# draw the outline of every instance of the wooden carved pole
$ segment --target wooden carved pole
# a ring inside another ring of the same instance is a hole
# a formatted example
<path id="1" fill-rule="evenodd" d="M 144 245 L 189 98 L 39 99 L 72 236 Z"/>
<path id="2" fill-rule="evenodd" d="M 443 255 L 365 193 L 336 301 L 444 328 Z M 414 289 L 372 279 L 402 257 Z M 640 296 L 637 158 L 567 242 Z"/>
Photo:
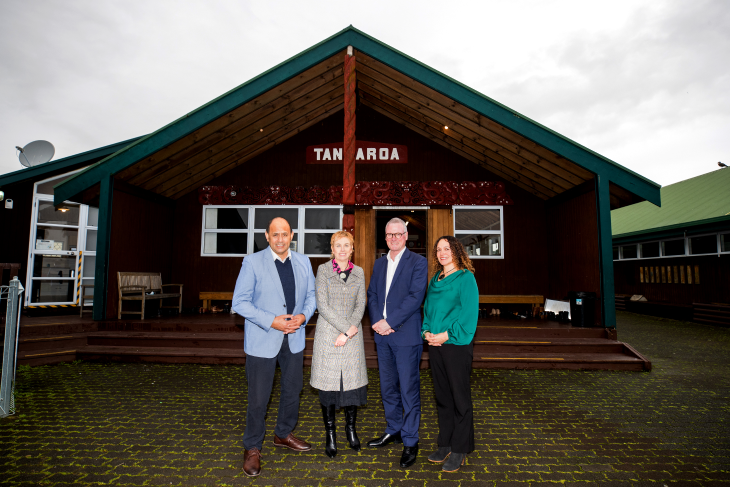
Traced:
<path id="1" fill-rule="evenodd" d="M 343 189 L 343 229 L 354 234 L 355 228 L 354 210 L 355 198 L 355 173 L 356 139 L 355 135 L 356 121 L 356 60 L 352 46 L 348 46 L 344 64 L 344 152 Z"/>

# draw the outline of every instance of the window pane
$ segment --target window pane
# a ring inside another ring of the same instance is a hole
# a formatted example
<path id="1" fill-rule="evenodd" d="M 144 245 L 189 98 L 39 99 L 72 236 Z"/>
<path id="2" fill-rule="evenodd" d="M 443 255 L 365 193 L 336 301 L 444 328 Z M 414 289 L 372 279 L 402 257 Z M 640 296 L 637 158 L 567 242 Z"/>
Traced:
<path id="1" fill-rule="evenodd" d="M 636 245 L 633 245 L 629 246 L 623 246 L 622 249 L 623 256 L 621 257 L 624 259 L 628 259 L 637 258 L 637 247 Z"/>
<path id="2" fill-rule="evenodd" d="M 341 225 L 340 216 L 340 210 L 336 208 L 334 209 L 305 209 L 305 229 L 334 229 L 339 230 Z"/>
<path id="3" fill-rule="evenodd" d="M 289 223 L 293 230 L 298 228 L 298 208 L 254 208 L 255 218 L 255 229 L 266 230 L 269 223 L 273 218 L 280 217 L 286 219 Z"/>
<path id="4" fill-rule="evenodd" d="M 642 254 L 642 258 L 660 257 L 660 247 L 659 242 L 654 242 L 648 243 L 641 244 Z"/>
<path id="5" fill-rule="evenodd" d="M 693 255 L 702 254 L 717 253 L 717 239 L 716 235 L 706 235 L 708 236 L 694 237 L 690 238 L 690 253 Z"/>
<path id="6" fill-rule="evenodd" d="M 82 277 L 87 278 L 95 278 L 95 256 L 83 256 L 83 268 Z M 93 282 L 89 282 L 88 284 L 93 284 Z"/>
<path id="7" fill-rule="evenodd" d="M 247 254 L 247 243 L 248 233 L 205 233 L 204 240 L 204 254 Z"/>
<path id="8" fill-rule="evenodd" d="M 265 249 L 269 246 L 264 233 L 254 233 L 254 252 L 256 252 Z M 295 251 L 299 251 L 297 247 L 298 234 L 294 233 L 290 247 L 290 249 Z"/>
<path id="9" fill-rule="evenodd" d="M 613 258 L 614 260 L 618 260 L 619 258 L 619 248 L 617 247 L 613 247 Z"/>
<path id="10" fill-rule="evenodd" d="M 97 251 L 97 230 L 87 230 L 86 246 L 85 251 Z"/>
<path id="11" fill-rule="evenodd" d="M 207 208 L 205 214 L 205 229 L 248 229 L 248 208 Z"/>
<path id="12" fill-rule="evenodd" d="M 67 256 L 45 255 L 35 254 L 33 261 L 33 277 L 74 277 L 76 269 L 76 256 Z"/>
<path id="13" fill-rule="evenodd" d="M 500 210 L 474 209 L 459 209 L 455 211 L 455 230 L 500 230 Z"/>
<path id="14" fill-rule="evenodd" d="M 308 233 L 304 235 L 305 242 L 304 253 L 308 254 L 331 255 L 331 246 L 330 244 L 333 233 Z"/>
<path id="15" fill-rule="evenodd" d="M 46 201 L 38 201 L 38 223 L 44 223 L 70 225 L 78 225 L 79 219 L 79 206 L 77 205 L 64 204 L 58 208 L 54 208 L 53 203 Z"/>
<path id="16" fill-rule="evenodd" d="M 462 235 L 457 234 L 456 237 L 464 246 L 469 256 L 501 256 L 501 237 L 498 235 L 478 235 L 474 234 Z"/>
<path id="17" fill-rule="evenodd" d="M 32 280 L 31 303 L 48 302 L 74 302 L 74 280 Z"/>
<path id="18" fill-rule="evenodd" d="M 721 235 L 721 251 L 724 252 L 730 252 L 730 234 L 725 234 Z"/>
<path id="19" fill-rule="evenodd" d="M 89 207 L 88 209 L 87 226 L 98 227 L 98 223 L 99 209 L 95 207 Z"/>
<path id="20" fill-rule="evenodd" d="M 75 250 L 77 246 L 78 233 L 77 229 L 53 228 L 37 227 L 35 246 L 35 250 L 43 250 L 66 251 Z"/>
<path id="21" fill-rule="evenodd" d="M 680 239 L 676 240 L 671 240 L 662 242 L 663 253 L 662 255 L 666 256 L 670 256 L 685 255 L 685 246 L 684 239 Z"/>

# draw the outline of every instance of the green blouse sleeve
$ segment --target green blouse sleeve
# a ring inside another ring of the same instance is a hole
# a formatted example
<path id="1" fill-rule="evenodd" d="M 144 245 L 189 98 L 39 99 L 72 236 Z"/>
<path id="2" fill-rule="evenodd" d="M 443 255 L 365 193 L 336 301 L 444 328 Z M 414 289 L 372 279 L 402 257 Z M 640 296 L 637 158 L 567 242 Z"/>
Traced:
<path id="1" fill-rule="evenodd" d="M 447 330 L 449 339 L 444 343 L 465 345 L 471 343 L 476 331 L 479 307 L 479 293 L 475 278 L 472 273 L 467 271 L 466 275 L 461 278 L 460 296 L 461 304 L 461 309 L 457 319 Z"/>

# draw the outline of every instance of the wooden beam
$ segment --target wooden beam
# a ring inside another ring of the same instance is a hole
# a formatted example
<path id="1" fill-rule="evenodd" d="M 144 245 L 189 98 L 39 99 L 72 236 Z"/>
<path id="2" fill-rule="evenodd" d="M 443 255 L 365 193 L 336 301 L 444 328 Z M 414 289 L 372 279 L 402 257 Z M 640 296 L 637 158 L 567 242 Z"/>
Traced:
<path id="1" fill-rule="evenodd" d="M 362 53 L 358 67 L 359 71 L 364 71 L 365 67 L 369 67 L 420 94 L 422 98 L 416 100 L 430 107 L 435 103 L 446 107 L 479 126 L 551 162 L 560 166 L 573 173 L 581 179 L 586 180 L 593 176 L 591 172 L 519 134 L 513 131 L 442 94 L 437 91 Z"/>
<path id="2" fill-rule="evenodd" d="M 470 161 L 475 163 L 496 175 L 530 193 L 535 195 L 544 200 L 549 198 L 555 195 L 555 193 L 546 189 L 537 189 L 532 181 L 525 181 L 521 176 L 508 169 L 502 168 L 497 165 L 493 165 L 481 158 L 475 157 L 450 144 L 446 141 L 433 136 L 419 127 L 397 116 L 385 109 L 366 100 L 362 100 L 363 104 L 415 132 L 452 151 Z"/>
<path id="3" fill-rule="evenodd" d="M 213 179 L 220 176 L 262 153 L 268 150 L 321 121 L 331 116 L 344 106 L 341 99 L 336 99 L 304 116 L 281 129 L 276 137 L 272 136 L 264 141 L 268 143 L 255 148 L 249 147 L 250 151 L 238 153 L 215 166 L 196 175 L 197 177 L 186 180 L 167 191 L 165 195 L 172 198 L 177 199 Z"/>
<path id="4" fill-rule="evenodd" d="M 570 200 L 587 193 L 595 191 L 595 182 L 591 180 L 574 187 L 561 193 L 546 201 L 546 208 L 554 206 Z"/>
<path id="5" fill-rule="evenodd" d="M 164 147 L 133 165 L 137 168 L 130 171 L 131 166 L 118 174 L 128 180 L 132 175 L 145 170 L 161 162 L 194 143 L 205 138 L 229 124 L 266 105 L 276 100 L 312 79 L 341 66 L 341 54 L 335 54 L 322 62 L 290 78 L 249 101 L 227 112 L 221 113 L 220 117 L 197 129 L 175 142 Z M 234 91 L 233 90 L 217 99 L 223 99 Z"/>
<path id="6" fill-rule="evenodd" d="M 432 140 L 462 155 L 469 155 L 468 159 L 502 175 L 509 175 L 508 179 L 513 182 L 519 181 L 523 188 L 528 187 L 530 192 L 537 191 L 542 194 L 541 198 L 552 197 L 563 189 L 557 191 L 546 186 L 530 172 L 523 168 L 519 171 L 504 165 L 499 161 L 494 160 L 487 155 L 474 150 L 455 140 L 450 138 L 402 112 L 395 108 L 375 98 L 367 96 L 367 93 L 363 92 L 362 101 L 372 107 L 377 107 L 379 112 L 397 121 L 402 120 L 411 128 L 418 128 L 418 132 Z"/>
<path id="7" fill-rule="evenodd" d="M 94 282 L 95 288 L 93 302 L 93 319 L 97 321 L 106 319 L 106 314 L 108 283 L 108 272 L 111 241 L 112 215 L 114 184 L 114 177 L 110 175 L 100 180 L 100 196 L 96 258 L 95 263 Z"/>
<path id="8" fill-rule="evenodd" d="M 430 132 L 441 134 L 445 137 L 451 138 L 477 152 L 484 155 L 497 162 L 518 172 L 535 176 L 534 180 L 558 193 L 575 186 L 573 184 L 558 177 L 538 165 L 532 164 L 506 151 L 498 153 L 466 136 L 459 132 L 459 127 L 453 128 L 450 124 L 448 129 L 444 128 L 445 122 L 430 118 L 425 112 L 411 108 L 400 100 L 396 100 L 385 95 L 365 84 L 361 84 L 361 91 L 382 101 L 399 111 L 403 112 L 411 118 L 420 122 L 430 127 Z"/>
<path id="9" fill-rule="evenodd" d="M 146 182 L 142 187 L 160 193 L 177 182 L 185 174 L 189 174 L 190 170 L 201 165 L 211 165 L 255 142 L 266 138 L 272 132 L 302 115 L 326 103 L 344 91 L 340 79 L 323 86 L 307 95 L 281 107 L 273 113 L 268 114 L 254 124 L 230 136 L 211 147 L 187 160 L 180 162 L 163 173 Z"/>
<path id="10" fill-rule="evenodd" d="M 601 311 L 603 326 L 607 328 L 616 328 L 616 322 L 613 251 L 610 208 L 609 179 L 604 176 L 597 175 L 595 181 L 595 191 L 596 195 L 598 238 L 599 246 Z"/>
<path id="11" fill-rule="evenodd" d="M 323 74 L 287 93 L 280 98 L 262 106 L 237 119 L 201 140 L 197 141 L 170 157 L 130 178 L 130 183 L 138 185 L 153 186 L 149 181 L 184 161 L 194 157 L 217 151 L 223 146 L 230 145 L 236 138 L 240 138 L 243 131 L 254 132 L 261 128 L 267 118 L 283 111 L 291 111 L 304 104 L 308 101 L 334 89 L 342 78 L 342 68 L 338 67 Z M 139 166 L 134 165 L 127 171 L 134 170 Z M 229 120 L 231 116 L 225 115 L 222 119 Z M 219 123 L 221 119 L 217 119 L 214 123 Z"/>
<path id="12" fill-rule="evenodd" d="M 415 91 L 392 80 L 368 67 L 364 67 L 365 74 L 360 75 L 361 85 L 366 84 L 384 95 L 401 103 L 414 110 L 421 112 L 427 117 L 438 122 L 441 127 L 448 126 L 449 130 L 463 135 L 499 155 L 541 174 L 546 178 L 567 189 L 585 181 L 573 173 L 525 149 L 482 127 L 459 114 L 431 100 L 427 99 Z"/>

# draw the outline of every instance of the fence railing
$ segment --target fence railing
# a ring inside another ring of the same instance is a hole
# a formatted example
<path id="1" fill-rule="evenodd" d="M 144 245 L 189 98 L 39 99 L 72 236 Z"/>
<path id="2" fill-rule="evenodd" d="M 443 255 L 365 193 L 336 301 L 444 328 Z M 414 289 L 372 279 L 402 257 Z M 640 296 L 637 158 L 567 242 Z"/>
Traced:
<path id="1" fill-rule="evenodd" d="M 2 373 L 0 381 L 0 418 L 15 414 L 14 393 L 15 374 L 17 361 L 17 350 L 20 315 L 20 298 L 24 288 L 16 276 L 10 282 L 8 286 L 0 286 L 0 299 L 7 301 L 3 352 Z"/>

